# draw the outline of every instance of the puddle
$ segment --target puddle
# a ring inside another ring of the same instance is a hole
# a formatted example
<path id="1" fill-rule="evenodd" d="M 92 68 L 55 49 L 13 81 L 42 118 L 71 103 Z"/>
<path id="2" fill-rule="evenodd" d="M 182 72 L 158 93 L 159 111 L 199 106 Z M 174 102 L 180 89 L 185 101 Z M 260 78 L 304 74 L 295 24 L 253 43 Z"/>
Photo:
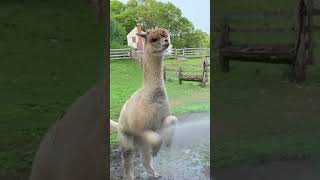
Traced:
<path id="1" fill-rule="evenodd" d="M 172 146 L 170 149 L 162 149 L 154 160 L 155 169 L 162 175 L 161 180 L 205 180 L 210 179 L 210 159 L 209 155 L 210 149 L 210 122 L 209 113 L 191 113 L 178 117 L 180 122 L 176 128 Z M 112 150 L 111 159 L 111 179 L 115 180 L 123 178 L 120 151 L 118 147 L 114 147 Z M 135 161 L 135 178 L 140 180 L 147 179 L 147 174 L 142 164 L 140 156 L 137 154 Z"/>

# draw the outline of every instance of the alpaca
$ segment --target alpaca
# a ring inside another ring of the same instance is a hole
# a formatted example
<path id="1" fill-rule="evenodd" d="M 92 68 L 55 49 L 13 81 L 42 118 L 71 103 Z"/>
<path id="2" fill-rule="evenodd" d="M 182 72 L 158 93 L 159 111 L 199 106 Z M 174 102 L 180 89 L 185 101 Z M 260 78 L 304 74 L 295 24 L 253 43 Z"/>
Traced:
<path id="1" fill-rule="evenodd" d="M 30 176 L 30 180 L 86 180 L 90 179 L 95 180 L 103 180 L 107 179 L 107 175 L 106 171 L 108 159 L 107 158 L 107 149 L 106 145 L 107 141 L 107 120 L 106 122 L 107 112 L 106 92 L 105 85 L 101 84 L 90 90 L 83 96 L 78 99 L 65 113 L 61 119 L 52 127 L 49 130 L 42 142 L 34 159 Z"/>
<path id="2" fill-rule="evenodd" d="M 163 142 L 168 146 L 170 146 L 173 133 L 173 126 L 176 122 L 177 118 L 171 115 L 163 77 L 163 57 L 170 44 L 168 41 L 168 35 L 166 30 L 162 29 L 152 29 L 143 34 L 137 34 L 145 39 L 145 47 L 143 57 L 143 65 L 144 79 L 142 87 L 133 94 L 124 105 L 120 113 L 120 116 L 118 122 L 110 121 L 111 130 L 118 131 L 118 136 L 119 144 L 122 150 L 122 160 L 124 168 L 124 176 L 126 180 L 134 180 L 133 164 L 133 154 L 135 147 L 139 147 L 139 149 L 142 153 L 143 160 L 143 164 L 151 178 L 157 178 L 161 176 L 154 170 L 153 163 L 153 157 L 156 156 Z"/>

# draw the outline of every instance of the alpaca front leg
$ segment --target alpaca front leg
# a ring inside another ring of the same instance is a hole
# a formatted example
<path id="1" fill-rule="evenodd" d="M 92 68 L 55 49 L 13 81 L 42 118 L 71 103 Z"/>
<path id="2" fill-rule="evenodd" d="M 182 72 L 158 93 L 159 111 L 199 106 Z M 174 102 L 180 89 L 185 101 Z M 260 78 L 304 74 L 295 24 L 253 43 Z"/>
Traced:
<path id="1" fill-rule="evenodd" d="M 152 179 L 160 178 L 161 177 L 159 173 L 156 172 L 153 166 L 153 160 L 152 151 L 149 145 L 143 145 L 142 151 L 143 163 L 143 164 L 147 171 L 149 175 Z"/>
<path id="2" fill-rule="evenodd" d="M 167 116 L 164 121 L 163 123 L 163 127 L 166 126 L 168 126 L 176 124 L 178 121 L 177 117 L 172 115 L 168 116 Z"/>
<path id="3" fill-rule="evenodd" d="M 161 135 L 163 139 L 164 143 L 166 147 L 170 147 L 172 143 L 173 137 L 174 136 L 175 124 L 176 124 L 178 120 L 176 116 L 171 116 L 173 115 L 166 117 L 164 121 L 163 120 Z"/>

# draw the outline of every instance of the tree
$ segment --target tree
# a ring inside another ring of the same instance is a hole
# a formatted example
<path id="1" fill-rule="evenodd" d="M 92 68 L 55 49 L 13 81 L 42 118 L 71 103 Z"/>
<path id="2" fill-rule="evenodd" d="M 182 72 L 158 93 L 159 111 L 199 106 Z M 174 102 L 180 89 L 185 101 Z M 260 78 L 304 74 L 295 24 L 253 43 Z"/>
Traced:
<path id="1" fill-rule="evenodd" d="M 111 48 L 121 48 L 126 47 L 126 33 L 125 29 L 121 24 L 111 17 L 110 22 L 110 34 Z"/>
<path id="2" fill-rule="evenodd" d="M 183 17 L 180 9 L 170 2 L 159 2 L 156 0 L 130 0 L 125 4 L 117 0 L 112 0 L 110 6 L 111 4 L 111 17 L 117 22 L 123 26 L 127 34 L 135 27 L 137 23 L 141 23 L 143 29 L 150 29 L 156 27 L 161 27 L 170 30 L 172 43 L 175 48 L 192 47 L 204 47 L 208 45 L 208 34 L 200 30 L 196 30 L 191 22 L 187 18 Z"/>
<path id="3" fill-rule="evenodd" d="M 180 9 L 176 7 L 173 3 L 169 2 L 165 3 L 161 2 L 157 2 L 156 0 L 138 0 L 139 5 L 137 8 L 138 22 L 142 23 L 144 29 L 148 29 L 153 28 L 157 26 L 166 28 L 170 31 L 171 35 L 172 42 L 175 47 L 185 47 L 185 42 L 183 38 L 185 36 L 189 33 L 194 29 L 193 25 L 187 18 L 183 17 Z"/>
<path id="4" fill-rule="evenodd" d="M 189 40 L 188 40 L 190 44 L 187 46 L 191 47 L 193 47 L 197 48 L 195 47 L 209 48 L 210 46 L 210 38 L 209 34 L 199 29 L 197 29 L 193 31 L 190 36 Z"/>
<path id="5" fill-rule="evenodd" d="M 117 14 L 121 14 L 125 9 L 126 11 L 127 6 L 123 3 L 117 0 L 111 0 L 110 3 L 110 13 L 112 18 L 115 18 L 112 16 L 116 16 Z"/>
<path id="6" fill-rule="evenodd" d="M 126 5 L 117 0 L 112 0 L 110 3 L 110 13 L 112 18 L 122 25 L 125 29 L 126 33 L 128 33 L 136 26 L 138 18 L 137 14 L 137 10 L 138 2 L 135 0 L 129 0 Z"/>

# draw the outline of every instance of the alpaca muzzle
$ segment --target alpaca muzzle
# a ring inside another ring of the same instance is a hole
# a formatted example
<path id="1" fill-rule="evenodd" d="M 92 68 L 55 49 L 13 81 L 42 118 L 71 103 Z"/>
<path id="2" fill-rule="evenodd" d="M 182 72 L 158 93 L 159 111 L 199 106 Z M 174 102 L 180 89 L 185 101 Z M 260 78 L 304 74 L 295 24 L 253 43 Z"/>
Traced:
<path id="1" fill-rule="evenodd" d="M 165 43 L 164 45 L 163 43 L 163 50 L 166 50 L 169 46 L 170 44 L 169 43 Z"/>

